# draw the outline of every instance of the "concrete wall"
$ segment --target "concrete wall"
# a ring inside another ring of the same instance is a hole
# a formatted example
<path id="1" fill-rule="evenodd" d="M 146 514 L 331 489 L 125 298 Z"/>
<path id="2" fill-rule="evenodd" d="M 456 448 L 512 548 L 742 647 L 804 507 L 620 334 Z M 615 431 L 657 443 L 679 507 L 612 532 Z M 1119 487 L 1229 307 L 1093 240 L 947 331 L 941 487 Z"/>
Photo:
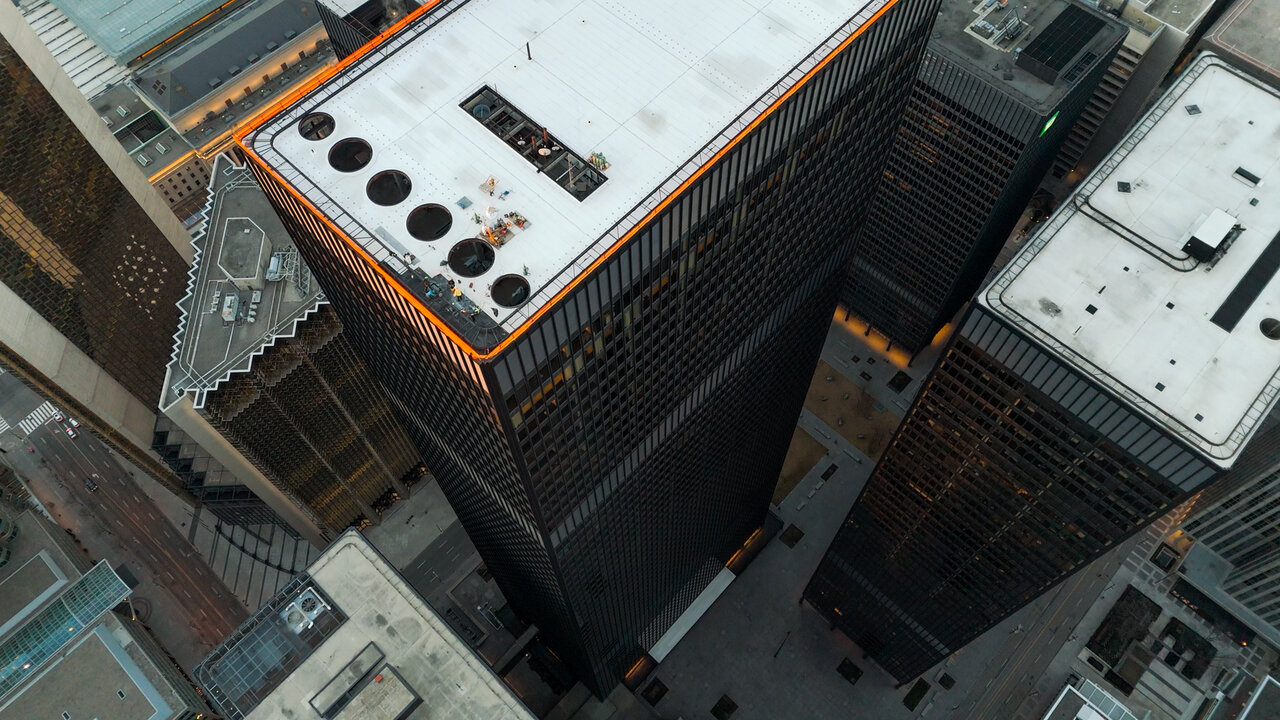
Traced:
<path id="1" fill-rule="evenodd" d="M 27 23 L 18 9 L 10 2 L 0 2 L 0 33 L 23 59 L 33 73 L 124 186 L 149 216 L 182 258 L 190 265 L 194 254 L 190 236 L 156 189 L 152 187 L 143 172 L 110 132 L 101 118 Z"/>
<path id="2" fill-rule="evenodd" d="M 216 460 L 248 487 L 277 514 L 314 546 L 322 548 L 329 544 L 324 532 L 315 519 L 303 509 L 298 501 L 278 488 L 248 459 L 202 417 L 194 407 L 190 394 L 183 394 L 178 400 L 164 410 L 164 414 Z"/>
<path id="3" fill-rule="evenodd" d="M 156 417 L 154 408 L 143 404 L 6 286 L 0 282 L 0 342 L 52 381 L 73 399 L 87 407 L 117 431 L 129 442 L 143 449 L 150 448 Z"/>
<path id="4" fill-rule="evenodd" d="M 1168 74 L 1187 40 L 1187 36 L 1169 27 L 1164 27 L 1151 42 L 1139 65 L 1122 91 L 1076 165 L 1075 175 L 1082 178 L 1087 176 L 1112 150 L 1123 138 L 1155 98 L 1161 82 Z"/>

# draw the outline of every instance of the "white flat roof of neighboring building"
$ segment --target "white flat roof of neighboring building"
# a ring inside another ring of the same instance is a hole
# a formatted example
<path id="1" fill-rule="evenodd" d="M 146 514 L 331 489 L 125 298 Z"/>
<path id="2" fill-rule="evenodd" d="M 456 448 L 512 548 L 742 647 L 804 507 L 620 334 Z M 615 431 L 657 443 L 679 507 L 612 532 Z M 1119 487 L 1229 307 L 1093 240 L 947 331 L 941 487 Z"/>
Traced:
<path id="1" fill-rule="evenodd" d="M 246 720 L 273 720 L 292 716 L 335 693 L 328 684 L 340 675 L 339 682 L 367 677 L 349 691 L 350 703 L 336 711 L 341 719 L 356 711 L 361 720 L 394 720 L 408 704 L 404 698 L 416 695 L 422 702 L 404 719 L 449 718 L 453 720 L 533 720 L 533 715 L 484 663 L 397 573 L 361 534 L 351 529 L 331 544 L 307 570 L 313 584 L 321 589 L 345 615 L 347 619 L 245 716 Z M 367 652 L 377 659 L 354 672 L 347 670 L 353 660 Z"/>
<path id="2" fill-rule="evenodd" d="M 378 259 L 412 254 L 411 266 L 455 280 L 467 296 L 509 333 L 606 250 L 653 206 L 680 183 L 672 174 L 697 169 L 787 87 L 886 4 L 886 0 L 539 0 L 452 0 L 327 82 L 329 87 L 272 120 L 251 142 L 255 151 L 270 142 L 274 155 L 265 159 L 328 215 L 346 214 L 370 235 L 369 251 Z M 459 105 L 488 85 L 582 160 L 600 152 L 608 159 L 607 180 L 581 202 L 546 176 Z M 497 251 L 494 266 L 478 278 L 462 278 L 443 265 L 453 244 L 480 233 L 473 216 L 502 215 L 514 210 L 530 223 Z M 439 203 L 452 213 L 453 226 L 442 239 L 427 243 L 410 237 L 404 225 L 409 211 L 423 203 Z M 392 207 L 378 206 L 366 196 L 366 184 L 374 174 L 392 168 L 406 173 L 413 184 L 408 198 Z M 487 296 L 490 283 L 506 274 L 524 274 L 533 288 L 531 301 L 519 311 L 500 308 Z M 359 171 L 344 174 L 329 166 L 326 155 L 338 140 L 364 138 L 373 148 L 372 162 Z M 322 141 L 305 140 L 296 129 L 298 118 L 316 110 L 334 117 L 336 129 Z M 455 202 L 464 196 L 474 203 L 464 210 Z M 494 196 L 481 186 L 496 179 Z"/>
<path id="3" fill-rule="evenodd" d="M 1084 680 L 1078 688 L 1068 685 L 1063 689 L 1042 720 L 1137 720 L 1136 716 L 1129 711 L 1124 705 L 1092 681 Z"/>
<path id="4" fill-rule="evenodd" d="M 980 301 L 1140 409 L 1222 467 L 1229 467 L 1275 402 L 1280 386 L 1280 341 L 1262 333 L 1263 320 L 1280 317 L 1280 283 L 1266 269 L 1280 262 L 1280 95 L 1211 55 L 1199 58 L 1107 160 L 1071 196 L 981 296 Z M 1203 239 L 1231 224 L 1244 229 L 1215 264 L 1196 261 L 1184 248 L 1194 234 Z M 1228 306 L 1235 307 L 1238 323 L 1230 324 Z"/>

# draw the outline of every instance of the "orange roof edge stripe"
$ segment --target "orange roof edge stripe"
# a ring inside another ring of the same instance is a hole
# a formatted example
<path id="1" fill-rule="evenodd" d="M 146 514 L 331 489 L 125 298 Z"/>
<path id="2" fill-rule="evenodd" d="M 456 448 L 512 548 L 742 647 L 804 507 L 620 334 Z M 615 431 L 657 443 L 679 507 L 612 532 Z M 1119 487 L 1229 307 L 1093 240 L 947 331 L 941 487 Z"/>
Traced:
<path id="1" fill-rule="evenodd" d="M 133 62 L 143 59 L 156 52 L 164 46 L 176 38 L 184 34 L 211 16 L 221 11 L 239 0 L 225 0 L 227 1 L 182 28 L 134 58 Z"/>
<path id="2" fill-rule="evenodd" d="M 688 178 L 586 268 L 498 344 L 486 352 L 480 352 L 445 323 L 397 279 L 389 273 L 357 243 L 331 221 L 271 167 L 244 141 L 246 137 L 304 95 L 367 53 L 387 37 L 397 32 L 414 19 L 438 5 L 441 0 L 431 0 L 329 70 L 281 99 L 256 119 L 235 134 L 235 142 L 264 169 L 274 177 L 286 191 L 306 207 L 359 255 L 404 298 L 447 336 L 476 360 L 484 360 L 496 356 L 625 244 L 642 228 L 677 198 L 811 79 L 895 5 L 898 0 L 888 0 L 872 17 L 838 45 Z"/>
<path id="3" fill-rule="evenodd" d="M 303 96 L 366 55 L 388 38 L 398 32 L 415 19 L 435 8 L 443 0 L 429 0 L 421 6 L 376 36 L 349 56 L 279 99 L 257 117 L 237 131 L 234 135 L 235 141 L 243 146 L 243 139 L 251 132 L 257 129 Z"/>

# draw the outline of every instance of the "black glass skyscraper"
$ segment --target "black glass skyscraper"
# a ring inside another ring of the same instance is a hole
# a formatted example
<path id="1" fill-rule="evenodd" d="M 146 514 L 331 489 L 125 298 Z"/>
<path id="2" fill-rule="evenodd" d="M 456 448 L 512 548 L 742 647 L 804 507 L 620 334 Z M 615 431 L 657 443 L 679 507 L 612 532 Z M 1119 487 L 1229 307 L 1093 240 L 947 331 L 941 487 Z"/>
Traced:
<path id="1" fill-rule="evenodd" d="M 943 4 L 871 212 L 859 236 L 841 304 L 910 354 L 922 350 L 978 289 L 1068 133 L 1102 79 L 1126 32 L 1111 18 L 1066 0 L 1038 0 L 1028 3 Z"/>
<path id="2" fill-rule="evenodd" d="M 937 6 L 929 0 L 874 2 L 833 14 L 813 3 L 811 21 L 786 29 L 766 13 L 735 3 L 676 4 L 629 2 L 625 18 L 591 3 L 552 13 L 509 0 L 433 4 L 401 31 L 242 138 L 246 153 L 358 349 L 365 355 L 505 595 L 595 693 L 605 693 L 659 639 L 762 522 L 842 281 L 851 238 L 865 210 Z M 464 41 L 480 27 L 501 28 L 502 62 L 484 64 L 495 52 Z M 469 54 L 432 71 L 445 48 Z"/>
<path id="3" fill-rule="evenodd" d="M 913 678 L 1152 521 L 1234 465 L 1280 396 L 1280 319 L 1273 317 L 1280 294 L 1280 218 L 1260 210 L 1276 194 L 1263 186 L 1280 153 L 1269 134 L 1280 130 L 1280 95 L 1212 56 L 1197 60 L 1153 109 L 988 287 L 968 311 L 810 582 L 803 597 L 901 682 Z"/>

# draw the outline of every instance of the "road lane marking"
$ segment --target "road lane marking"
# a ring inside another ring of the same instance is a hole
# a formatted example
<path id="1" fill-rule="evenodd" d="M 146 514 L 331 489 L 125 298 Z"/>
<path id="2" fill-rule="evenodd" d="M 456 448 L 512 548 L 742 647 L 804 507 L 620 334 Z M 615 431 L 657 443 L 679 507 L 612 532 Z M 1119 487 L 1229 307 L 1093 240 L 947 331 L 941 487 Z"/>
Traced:
<path id="1" fill-rule="evenodd" d="M 51 404 L 50 402 L 46 401 L 34 410 L 25 418 L 19 422 L 20 429 L 27 435 L 31 435 L 34 431 L 54 417 L 58 412 Z"/>

